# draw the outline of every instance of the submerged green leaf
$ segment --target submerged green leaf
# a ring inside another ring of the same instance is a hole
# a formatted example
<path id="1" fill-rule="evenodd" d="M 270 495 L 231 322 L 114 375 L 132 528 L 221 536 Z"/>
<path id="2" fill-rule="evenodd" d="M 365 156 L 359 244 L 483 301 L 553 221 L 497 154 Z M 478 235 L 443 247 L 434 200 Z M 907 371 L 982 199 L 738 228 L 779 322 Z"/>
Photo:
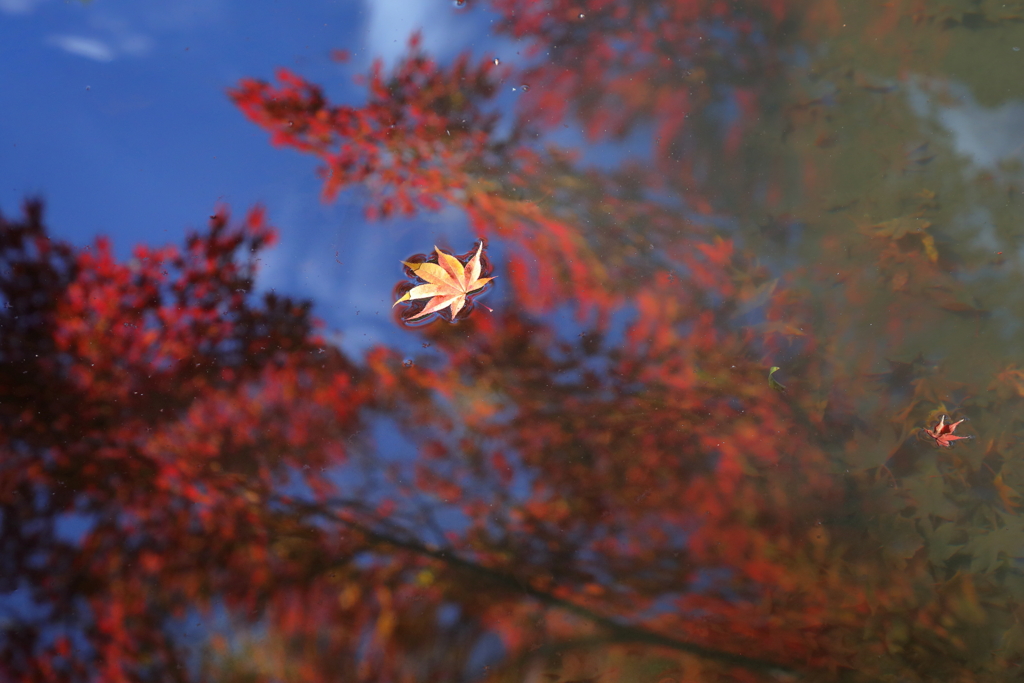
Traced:
<path id="1" fill-rule="evenodd" d="M 786 390 L 785 386 L 775 380 L 773 376 L 780 368 L 779 366 L 774 366 L 770 368 L 768 378 L 769 386 L 773 389 L 780 392 L 785 392 Z"/>

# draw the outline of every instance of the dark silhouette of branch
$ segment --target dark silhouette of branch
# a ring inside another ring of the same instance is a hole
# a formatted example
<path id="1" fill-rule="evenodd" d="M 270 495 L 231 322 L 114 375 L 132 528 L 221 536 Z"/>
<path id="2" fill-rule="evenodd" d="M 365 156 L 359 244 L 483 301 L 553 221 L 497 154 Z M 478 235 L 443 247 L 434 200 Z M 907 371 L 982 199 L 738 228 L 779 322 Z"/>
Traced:
<path id="1" fill-rule="evenodd" d="M 564 610 L 588 621 L 606 631 L 605 642 L 630 643 L 657 646 L 758 672 L 776 675 L 797 673 L 791 667 L 760 659 L 706 647 L 695 643 L 670 637 L 636 625 L 625 624 L 570 601 L 534 587 L 515 576 L 480 564 L 460 556 L 451 549 L 432 548 L 412 538 L 403 538 L 373 529 L 328 507 L 333 501 L 317 504 L 289 499 L 279 499 L 282 504 L 289 505 L 298 513 L 324 518 L 338 523 L 360 534 L 372 544 L 390 546 L 441 562 L 458 569 L 549 606 Z"/>

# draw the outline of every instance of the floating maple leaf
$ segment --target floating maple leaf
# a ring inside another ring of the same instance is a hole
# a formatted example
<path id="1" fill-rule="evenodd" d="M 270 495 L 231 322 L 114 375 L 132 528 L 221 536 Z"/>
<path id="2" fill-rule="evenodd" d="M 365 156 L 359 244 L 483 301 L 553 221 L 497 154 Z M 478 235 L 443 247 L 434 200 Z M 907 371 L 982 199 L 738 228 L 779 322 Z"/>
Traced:
<path id="1" fill-rule="evenodd" d="M 442 251 L 435 246 L 438 263 L 425 262 L 419 263 L 402 261 L 419 277 L 427 283 L 414 287 L 397 300 L 394 305 L 409 300 L 430 298 L 423 310 L 406 320 L 414 320 L 449 307 L 453 321 L 466 302 L 467 295 L 481 288 L 494 277 L 480 278 L 481 268 L 480 259 L 483 244 L 481 243 L 473 256 L 465 266 L 455 257 Z"/>
<path id="2" fill-rule="evenodd" d="M 963 419 L 953 423 L 947 423 L 945 414 L 940 419 L 939 423 L 932 429 L 922 428 L 923 433 L 934 440 L 939 446 L 948 448 L 952 446 L 952 441 L 974 438 L 971 436 L 959 436 L 954 434 L 957 427 L 965 420 Z"/>

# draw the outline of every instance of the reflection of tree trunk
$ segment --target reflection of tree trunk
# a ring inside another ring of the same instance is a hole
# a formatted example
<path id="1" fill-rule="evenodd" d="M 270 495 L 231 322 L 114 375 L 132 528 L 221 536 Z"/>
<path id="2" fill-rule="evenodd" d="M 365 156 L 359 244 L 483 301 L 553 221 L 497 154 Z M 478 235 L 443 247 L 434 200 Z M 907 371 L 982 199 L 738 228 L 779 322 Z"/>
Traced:
<path id="1" fill-rule="evenodd" d="M 433 548 L 413 539 L 403 539 L 388 533 L 378 532 L 323 505 L 290 500 L 282 503 L 295 509 L 297 513 L 319 517 L 341 524 L 363 536 L 371 546 L 390 546 L 441 562 L 452 568 L 465 571 L 477 579 L 496 584 L 503 589 L 527 598 L 531 598 L 545 605 L 561 609 L 581 618 L 606 631 L 606 635 L 551 644 L 552 651 L 607 643 L 626 644 L 642 644 L 669 649 L 729 665 L 766 673 L 780 674 L 793 673 L 790 668 L 764 660 L 736 654 L 669 637 L 636 625 L 624 624 L 570 601 L 533 587 L 516 576 L 484 566 L 461 557 L 451 550 Z M 531 652 L 527 658 L 538 656 L 537 652 Z"/>

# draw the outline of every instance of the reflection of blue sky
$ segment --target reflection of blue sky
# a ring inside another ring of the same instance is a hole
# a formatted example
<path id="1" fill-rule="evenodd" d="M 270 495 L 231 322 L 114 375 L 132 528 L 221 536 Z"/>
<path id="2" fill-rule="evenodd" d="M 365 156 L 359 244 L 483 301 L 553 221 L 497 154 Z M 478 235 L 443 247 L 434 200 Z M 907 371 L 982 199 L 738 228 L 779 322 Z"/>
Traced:
<path id="1" fill-rule="evenodd" d="M 280 229 L 280 243 L 262 257 L 258 289 L 314 299 L 314 313 L 327 322 L 330 338 L 352 355 L 383 341 L 409 354 L 419 350 L 418 333 L 396 326 L 390 305 L 395 283 L 402 277 L 399 260 L 437 244 L 462 253 L 474 240 L 461 213 L 452 209 L 408 219 L 367 224 L 361 211 L 365 195 L 357 189 L 328 206 L 321 203 L 313 158 L 269 146 L 266 134 L 242 117 L 224 92 L 244 76 L 271 78 L 275 68 L 286 65 L 323 86 L 332 100 L 358 103 L 365 93 L 351 81 L 378 56 L 390 64 L 402 55 L 412 32 L 422 30 L 425 51 L 444 62 L 467 48 L 476 56 L 497 55 L 507 67 L 522 59 L 518 45 L 491 32 L 494 17 L 482 9 L 460 9 L 439 0 L 373 0 L 282 5 L 266 2 L 244 5 L 233 0 L 185 0 L 167 5 L 108 0 L 85 3 L 50 0 L 0 0 L 0 179 L 0 212 L 13 215 L 26 195 L 41 194 L 47 201 L 48 223 L 55 235 L 82 245 L 101 233 L 112 236 L 117 254 L 124 258 L 135 243 L 179 243 L 186 230 L 203 226 L 216 203 L 226 202 L 237 217 L 256 202 L 266 205 L 270 222 Z M 609 169 L 621 161 L 623 148 L 640 159 L 650 159 L 650 131 L 642 125 L 624 142 L 587 143 L 579 129 L 556 129 L 552 141 L 584 151 L 583 165 Z M 508 110 L 523 94 L 504 83 L 495 106 Z M 353 59 L 344 65 L 330 60 L 331 49 L 348 49 Z"/>
<path id="2" fill-rule="evenodd" d="M 279 64 L 300 68 L 350 97 L 355 95 L 346 74 L 328 60 L 326 51 L 356 37 L 323 30 L 324 21 L 353 26 L 361 23 L 357 5 L 345 5 L 348 11 L 290 12 L 288 22 L 255 6 L 244 10 L 213 1 L 175 3 L 174 8 L 117 1 L 104 3 L 40 3 L 31 14 L 5 16 L 0 24 L 0 43 L 4 56 L 0 70 L 0 162 L 5 180 L 0 203 L 9 214 L 28 192 L 44 193 L 49 201 L 50 222 L 57 233 L 80 243 L 103 231 L 113 235 L 121 255 L 136 241 L 160 242 L 179 237 L 187 225 L 200 225 L 218 200 L 229 201 L 237 212 L 257 201 L 265 201 L 275 219 L 277 194 L 310 175 L 311 161 L 270 149 L 263 134 L 241 118 L 223 91 L 244 75 L 268 75 Z"/>
<path id="3" fill-rule="evenodd" d="M 309 187 L 294 187 L 289 193 L 279 193 L 275 222 L 281 233 L 281 243 L 263 256 L 258 288 L 306 297 L 316 301 L 315 313 L 328 323 L 329 337 L 350 354 L 356 354 L 375 344 L 385 342 L 406 352 L 421 350 L 419 335 L 395 324 L 392 309 L 394 285 L 404 277 L 400 261 L 415 253 L 429 251 L 436 244 L 462 252 L 475 240 L 462 213 L 450 209 L 409 219 L 367 224 L 363 219 L 362 205 L 355 196 L 342 195 L 339 201 L 329 205 L 320 204 L 318 188 L 309 173 Z"/>
<path id="4" fill-rule="evenodd" d="M 218 201 L 227 203 L 237 217 L 256 202 L 266 204 L 270 222 L 281 230 L 280 244 L 264 256 L 258 289 L 315 299 L 315 314 L 327 321 L 329 330 L 345 329 L 340 344 L 352 354 L 380 341 L 419 349 L 415 336 L 396 325 L 389 310 L 394 284 L 403 276 L 398 261 L 439 244 L 464 252 L 474 241 L 461 214 L 451 210 L 412 219 L 368 224 L 363 218 L 360 193 L 345 194 L 335 205 L 321 205 L 314 159 L 269 146 L 266 135 L 242 116 L 224 93 L 242 77 L 271 78 L 276 67 L 286 66 L 321 84 L 332 99 L 358 104 L 364 95 L 351 76 L 365 71 L 374 56 L 392 64 L 405 50 L 410 33 L 421 29 L 425 50 L 444 61 L 469 48 L 474 54 L 498 53 L 505 64 L 516 60 L 513 43 L 489 35 L 492 16 L 479 9 L 459 9 L 437 0 L 376 0 L 287 4 L 225 0 L 186 0 L 168 4 L 105 0 L 86 3 L 49 0 L 0 0 L 0 179 L 0 211 L 11 217 L 28 194 L 47 199 L 47 221 L 55 235 L 81 245 L 104 233 L 112 237 L 117 255 L 126 257 L 135 243 L 179 243 L 186 229 L 202 227 Z M 330 61 L 330 50 L 346 49 L 354 56 L 347 65 Z"/>

